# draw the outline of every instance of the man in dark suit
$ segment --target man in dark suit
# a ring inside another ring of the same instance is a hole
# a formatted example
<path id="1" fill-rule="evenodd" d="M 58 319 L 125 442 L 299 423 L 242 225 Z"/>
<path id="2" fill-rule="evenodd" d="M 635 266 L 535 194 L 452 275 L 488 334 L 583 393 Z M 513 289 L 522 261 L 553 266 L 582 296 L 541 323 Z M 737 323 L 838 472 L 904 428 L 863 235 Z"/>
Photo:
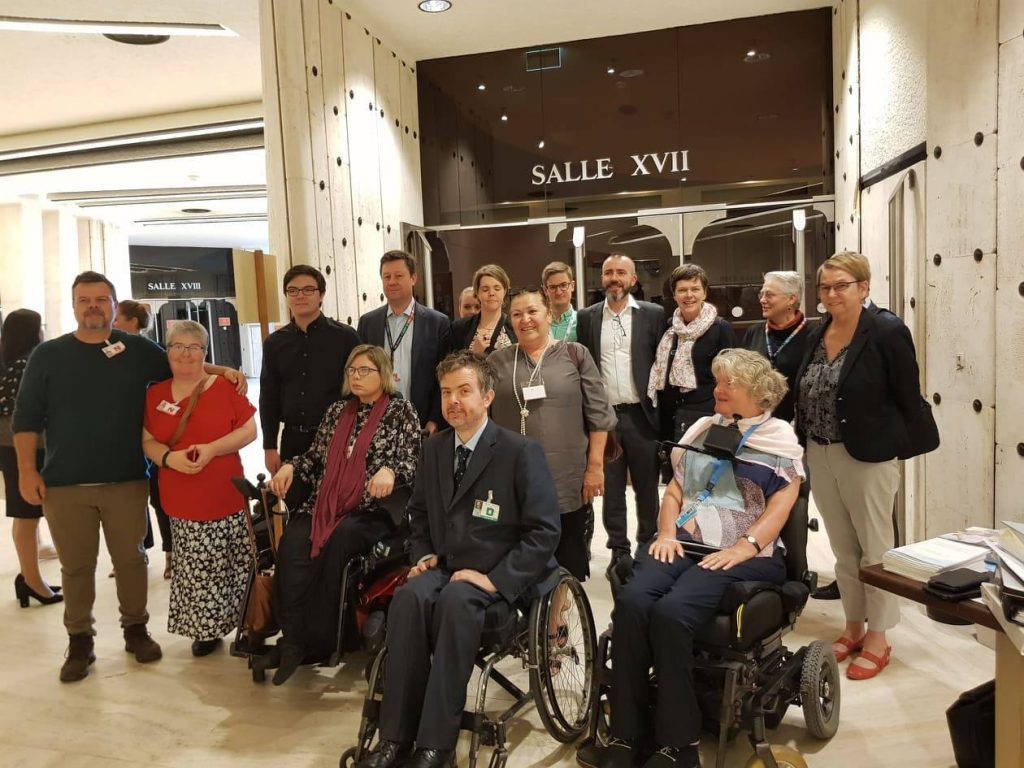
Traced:
<path id="1" fill-rule="evenodd" d="M 415 260 L 405 251 L 391 250 L 381 256 L 380 273 L 387 304 L 360 316 L 357 331 L 363 342 L 382 347 L 391 357 L 395 373 L 397 389 L 416 407 L 422 427 L 433 433 L 442 424 L 440 398 L 435 372 L 436 366 L 452 349 L 450 320 L 443 314 L 416 302 L 413 293 L 417 278 Z"/>
<path id="2" fill-rule="evenodd" d="M 630 558 L 630 544 L 627 533 L 626 484 L 627 468 L 633 485 L 637 514 L 637 547 L 644 545 L 656 534 L 659 507 L 658 416 L 654 405 L 647 395 L 649 377 L 657 346 L 666 328 L 665 311 L 660 305 L 635 300 L 630 293 L 637 281 L 634 262 L 625 254 L 612 254 L 602 264 L 602 283 L 606 299 L 578 312 L 577 341 L 588 348 L 599 367 L 618 419 L 614 434 L 624 454 L 619 460 L 605 463 L 605 497 L 603 505 L 603 520 L 612 554 L 611 569 L 623 558 Z"/>
<path id="3" fill-rule="evenodd" d="M 426 442 L 409 509 L 412 529 L 412 559 L 415 564 L 405 585 L 397 591 L 389 610 L 387 641 L 388 651 L 379 748 L 358 764 L 358 768 L 435 768 L 448 765 L 455 747 L 468 684 L 479 649 L 485 609 L 502 600 L 511 606 L 551 590 L 559 579 L 553 555 L 561 533 L 555 486 L 540 444 L 497 426 L 487 418 L 487 410 L 493 398 L 494 366 L 465 349 L 447 357 L 437 369 L 445 418 L 451 426 Z"/>

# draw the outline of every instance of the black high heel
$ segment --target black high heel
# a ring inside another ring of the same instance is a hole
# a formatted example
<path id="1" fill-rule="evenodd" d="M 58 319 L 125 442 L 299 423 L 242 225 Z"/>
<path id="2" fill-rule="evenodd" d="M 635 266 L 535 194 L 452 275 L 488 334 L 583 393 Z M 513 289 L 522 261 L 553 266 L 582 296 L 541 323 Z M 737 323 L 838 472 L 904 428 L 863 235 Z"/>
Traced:
<path id="1" fill-rule="evenodd" d="M 55 592 L 52 596 L 48 597 L 38 594 L 28 586 L 22 574 L 19 573 L 14 581 L 15 592 L 21 608 L 28 608 L 30 603 L 30 598 L 34 599 L 43 605 L 48 605 L 63 602 L 63 595 Z"/>

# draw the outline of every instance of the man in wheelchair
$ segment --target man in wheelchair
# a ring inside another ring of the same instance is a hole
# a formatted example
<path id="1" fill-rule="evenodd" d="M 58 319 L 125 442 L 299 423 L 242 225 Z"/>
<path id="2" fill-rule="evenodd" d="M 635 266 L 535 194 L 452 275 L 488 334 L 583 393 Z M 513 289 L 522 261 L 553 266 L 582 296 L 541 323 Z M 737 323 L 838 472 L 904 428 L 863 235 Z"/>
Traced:
<path id="1" fill-rule="evenodd" d="M 398 590 L 390 606 L 379 748 L 357 763 L 358 768 L 432 768 L 449 765 L 456 745 L 468 685 L 481 643 L 486 608 L 502 600 L 512 605 L 553 588 L 560 578 L 553 555 L 561 533 L 555 487 L 540 445 L 492 423 L 486 413 L 493 398 L 494 368 L 486 359 L 465 351 L 451 354 L 437 367 L 444 417 L 452 427 L 427 440 L 409 509 L 412 532 L 412 568 L 407 584 Z"/>
<path id="2" fill-rule="evenodd" d="M 611 641 L 615 654 L 609 695 L 611 738 L 606 748 L 580 752 L 580 762 L 600 768 L 629 768 L 635 764 L 653 768 L 688 768 L 700 766 L 698 747 L 702 716 L 694 686 L 694 635 L 713 616 L 730 582 L 755 581 L 782 584 L 787 576 L 779 535 L 797 498 L 803 473 L 802 449 L 790 424 L 770 416 L 786 392 L 786 381 L 760 354 L 731 348 L 718 354 L 714 361 L 716 416 L 701 418 L 684 434 L 681 443 L 692 449 L 676 448 L 672 454 L 673 477 L 662 500 L 657 538 L 649 544 L 647 555 L 638 561 L 632 579 L 616 594 Z M 657 680 L 656 701 L 651 701 L 650 669 Z M 704 556 L 686 553 L 702 544 L 710 546 Z"/>

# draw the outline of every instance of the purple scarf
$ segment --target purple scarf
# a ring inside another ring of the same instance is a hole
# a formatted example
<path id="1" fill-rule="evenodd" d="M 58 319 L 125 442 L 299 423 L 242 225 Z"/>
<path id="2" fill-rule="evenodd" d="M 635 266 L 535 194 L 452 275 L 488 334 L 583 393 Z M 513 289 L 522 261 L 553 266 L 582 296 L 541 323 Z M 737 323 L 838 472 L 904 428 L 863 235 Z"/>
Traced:
<path id="1" fill-rule="evenodd" d="M 383 394 L 373 406 L 366 422 L 358 435 L 350 456 L 348 452 L 348 444 L 357 420 L 359 401 L 355 396 L 343 408 L 328 449 L 323 477 L 316 499 L 311 529 L 311 558 L 317 557 L 342 519 L 358 505 L 362 498 L 366 483 L 366 459 L 369 447 L 390 400 L 389 395 Z"/>

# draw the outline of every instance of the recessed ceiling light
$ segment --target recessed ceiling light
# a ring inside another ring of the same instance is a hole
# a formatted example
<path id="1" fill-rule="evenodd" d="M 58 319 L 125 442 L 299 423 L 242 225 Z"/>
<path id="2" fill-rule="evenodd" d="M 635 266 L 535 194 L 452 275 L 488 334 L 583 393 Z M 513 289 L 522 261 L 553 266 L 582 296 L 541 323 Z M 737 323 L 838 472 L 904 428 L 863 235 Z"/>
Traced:
<path id="1" fill-rule="evenodd" d="M 118 34 L 155 36 L 166 35 L 205 36 L 238 36 L 235 32 L 218 24 L 174 23 L 84 20 L 34 18 L 7 16 L 0 16 L 0 30 L 86 34 Z"/>
<path id="2" fill-rule="evenodd" d="M 543 149 L 545 146 L 545 142 L 543 139 L 539 141 L 538 146 L 539 149 Z"/>
<path id="3" fill-rule="evenodd" d="M 485 91 L 487 86 L 483 83 L 479 83 L 477 87 L 477 90 L 481 91 Z"/>
<path id="4" fill-rule="evenodd" d="M 507 122 L 509 118 L 507 114 L 504 110 L 501 114 L 500 118 L 502 122 Z"/>
<path id="5" fill-rule="evenodd" d="M 757 53 L 756 49 L 752 48 L 748 50 L 746 55 L 749 57 L 754 57 L 758 54 Z"/>
<path id="6" fill-rule="evenodd" d="M 126 34 L 118 34 L 106 33 L 103 36 L 112 41 L 129 45 L 138 45 L 143 46 L 161 44 L 166 42 L 170 39 L 170 35 L 148 35 Z"/>
<path id="7" fill-rule="evenodd" d="M 752 48 L 747 51 L 743 61 L 748 64 L 765 62 L 772 57 L 769 53 L 761 51 Z"/>
<path id="8" fill-rule="evenodd" d="M 422 0 L 418 4 L 419 10 L 429 13 L 439 13 L 449 10 L 452 6 L 452 2 L 449 0 Z"/>
<path id="9" fill-rule="evenodd" d="M 616 71 L 614 67 L 615 66 L 608 66 L 606 72 L 610 75 L 614 75 Z"/>
<path id="10" fill-rule="evenodd" d="M 641 76 L 645 73 L 643 69 L 628 69 L 623 71 L 619 74 L 623 78 L 633 78 Z"/>
<path id="11" fill-rule="evenodd" d="M 205 208 L 186 208 L 181 210 L 181 212 L 187 214 L 206 214 L 211 212 L 211 209 Z"/>

